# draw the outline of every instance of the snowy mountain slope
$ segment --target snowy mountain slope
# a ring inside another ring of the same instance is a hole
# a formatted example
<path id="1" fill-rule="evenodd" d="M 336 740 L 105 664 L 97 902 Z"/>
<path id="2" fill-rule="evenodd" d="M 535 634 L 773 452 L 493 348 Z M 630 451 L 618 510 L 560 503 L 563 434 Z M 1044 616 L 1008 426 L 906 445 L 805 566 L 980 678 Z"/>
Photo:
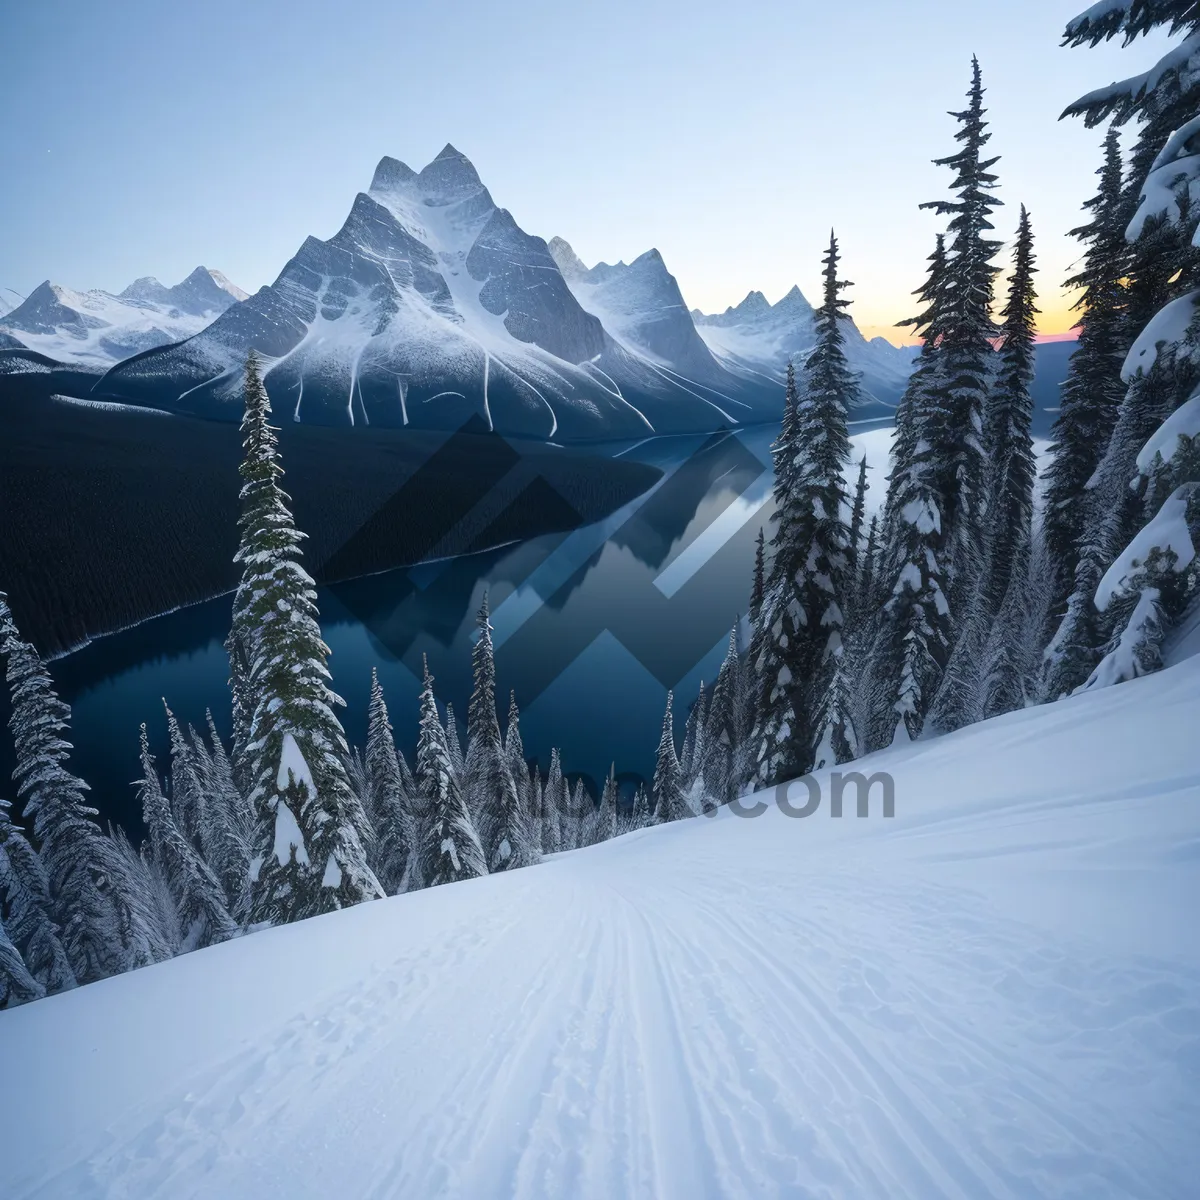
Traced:
<path id="1" fill-rule="evenodd" d="M 799 367 L 815 342 L 814 309 L 796 286 L 772 306 L 760 291 L 751 291 L 742 302 L 720 314 L 706 315 L 694 309 L 691 314 L 698 332 L 717 359 L 731 370 L 755 374 L 781 380 L 790 359 Z M 844 322 L 846 354 L 851 366 L 861 373 L 865 389 L 883 404 L 893 407 L 905 387 L 915 353 L 914 349 L 896 347 L 882 338 L 865 339 L 849 316 Z"/>
<path id="2" fill-rule="evenodd" d="M 140 278 L 116 296 L 100 290 L 80 292 L 47 281 L 34 290 L 29 297 L 0 318 L 0 333 L 7 333 L 32 350 L 64 363 L 107 367 L 131 355 L 194 335 L 247 295 L 218 272 L 199 267 L 181 283 L 169 289 L 151 277 Z"/>
<path id="3" fill-rule="evenodd" d="M 653 248 L 629 263 L 600 263 L 588 270 L 565 240 L 556 236 L 547 245 L 569 286 L 583 308 L 600 319 L 606 331 L 634 353 L 642 354 L 664 367 L 700 380 L 710 379 L 719 384 L 724 373 L 697 332 L 675 278 L 669 272 L 659 252 Z"/>
<path id="4" fill-rule="evenodd" d="M 708 1197 L 1189 1197 L 1200 1170 L 1200 952 L 1193 921 L 1200 895 L 1200 768 L 1194 752 L 1200 657 L 1150 677 L 1043 708 L 1029 709 L 856 764 L 895 777 L 895 816 L 858 818 L 830 819 L 827 781 L 821 810 L 802 820 L 772 808 L 753 820 L 722 814 L 641 832 L 534 868 L 375 903 L 242 940 L 0 1014 L 0 1055 L 9 1085 L 0 1091 L 0 1193 L 6 1197 L 271 1198 Z"/>
<path id="5" fill-rule="evenodd" d="M 13 289 L 0 286 L 0 317 L 4 316 L 24 301 L 25 297 Z"/>
<path id="6" fill-rule="evenodd" d="M 546 438 L 617 437 L 713 428 L 778 413 L 779 396 L 713 367 L 714 378 L 695 381 L 676 375 L 610 337 L 599 320 L 579 305 L 543 240 L 523 232 L 506 210 L 497 208 L 471 163 L 450 145 L 419 173 L 391 157 L 381 160 L 368 193 L 359 193 L 343 228 L 327 242 L 310 237 L 276 280 L 187 342 L 140 356 L 111 370 L 99 389 L 110 396 L 229 419 L 238 412 L 240 371 L 251 347 L 266 356 L 266 382 L 278 412 L 304 422 L 458 428 L 474 413 L 502 432 Z"/>

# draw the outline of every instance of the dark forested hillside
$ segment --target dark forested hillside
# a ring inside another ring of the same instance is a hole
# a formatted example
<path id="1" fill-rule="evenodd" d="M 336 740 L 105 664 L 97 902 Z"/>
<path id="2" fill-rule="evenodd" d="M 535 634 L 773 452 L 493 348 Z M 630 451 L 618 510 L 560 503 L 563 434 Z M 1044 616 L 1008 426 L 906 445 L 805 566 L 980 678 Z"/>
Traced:
<path id="1" fill-rule="evenodd" d="M 0 399 L 0 583 L 23 630 L 47 654 L 60 653 L 92 637 L 234 588 L 240 434 L 236 426 L 138 410 L 91 406 L 38 394 L 37 381 L 6 380 Z M 308 533 L 304 560 L 321 583 L 475 550 L 596 519 L 643 492 L 659 475 L 653 468 L 546 445 L 513 443 L 476 427 L 451 436 L 424 432 L 322 429 L 286 424 L 280 437 L 288 490 L 294 496 L 297 524 Z"/>

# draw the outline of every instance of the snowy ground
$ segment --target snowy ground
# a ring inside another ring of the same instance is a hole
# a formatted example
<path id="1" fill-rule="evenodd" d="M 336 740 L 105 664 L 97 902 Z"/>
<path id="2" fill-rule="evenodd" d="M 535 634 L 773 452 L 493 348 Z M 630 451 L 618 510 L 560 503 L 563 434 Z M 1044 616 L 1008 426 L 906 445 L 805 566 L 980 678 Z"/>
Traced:
<path id="1" fill-rule="evenodd" d="M 869 759 L 895 776 L 896 817 L 830 819 L 827 799 L 813 818 L 719 816 L 646 831 L 518 873 L 384 901 L 223 946 L 0 1015 L 0 1194 L 4 1197 L 426 1198 L 821 1197 L 1194 1197 L 1200 1173 L 1200 756 L 1196 751 L 1200 657 L 1154 676 Z"/>

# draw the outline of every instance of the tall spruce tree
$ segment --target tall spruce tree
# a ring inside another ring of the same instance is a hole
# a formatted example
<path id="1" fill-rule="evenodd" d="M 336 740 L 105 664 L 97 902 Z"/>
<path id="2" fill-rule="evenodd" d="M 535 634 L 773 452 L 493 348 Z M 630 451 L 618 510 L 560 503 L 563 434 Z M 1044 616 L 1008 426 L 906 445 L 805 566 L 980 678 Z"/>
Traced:
<path id="1" fill-rule="evenodd" d="M 433 679 L 426 660 L 420 704 L 420 723 L 417 756 L 416 778 L 423 814 L 419 848 L 420 869 L 423 885 L 429 887 L 480 876 L 488 873 L 484 853 L 461 792 L 458 772 L 452 763 L 445 728 L 440 721 L 433 689 Z"/>
<path id="2" fill-rule="evenodd" d="M 204 807 L 207 827 L 201 842 L 208 848 L 208 862 L 221 883 L 231 915 L 240 922 L 245 916 L 242 906 L 248 898 L 247 884 L 254 824 L 253 813 L 234 780 L 232 766 L 210 711 L 206 711 L 207 744 L 198 733 L 193 740 L 194 749 L 202 764 L 201 776 L 205 796 Z"/>
<path id="3" fill-rule="evenodd" d="M 704 794 L 714 806 L 726 805 L 736 797 L 740 781 L 737 777 L 743 729 L 740 708 L 743 675 L 737 643 L 736 625 L 731 632 L 726 655 L 715 682 L 705 718 L 704 743 L 704 761 L 699 765 L 704 781 Z"/>
<path id="4" fill-rule="evenodd" d="M 1031 390 L 1035 370 L 1036 296 L 1032 278 L 1035 273 L 1032 230 L 1027 211 L 1022 204 L 1002 327 L 998 372 L 989 397 L 986 438 L 991 454 L 989 525 L 985 571 L 979 593 L 986 607 L 989 627 L 982 641 L 984 649 L 978 712 L 984 718 L 1019 707 L 1026 698 L 1023 636 L 1030 588 L 1030 575 L 1033 540 L 1033 497 L 1036 472 L 1032 434 L 1033 402 Z"/>
<path id="5" fill-rule="evenodd" d="M 940 486 L 942 475 L 938 446 L 948 421 L 942 341 L 944 333 L 945 295 L 950 285 L 944 237 L 938 236 L 925 281 L 915 293 L 924 304 L 919 314 L 899 324 L 913 326 L 923 342 L 898 409 L 888 490 L 882 519 L 883 541 L 876 570 L 878 615 L 873 624 L 863 690 L 865 749 L 876 749 L 892 741 L 914 739 L 922 734 L 927 714 L 941 680 L 952 636 L 944 565 L 947 555 Z"/>
<path id="6" fill-rule="evenodd" d="M 1052 431 L 1051 455 L 1045 478 L 1044 537 L 1057 572 L 1052 613 L 1061 619 L 1072 591 L 1089 513 L 1087 488 L 1112 431 L 1125 389 L 1120 370 L 1129 345 L 1125 281 L 1130 265 L 1130 252 L 1124 236 L 1129 214 L 1122 184 L 1122 162 L 1118 126 L 1111 125 L 1104 141 L 1104 162 L 1098 172 L 1100 184 L 1097 194 L 1083 204 L 1092 219 L 1070 233 L 1086 245 L 1081 269 L 1063 285 L 1081 291 L 1073 307 L 1079 314 L 1079 336 L 1061 392 L 1059 410 Z"/>
<path id="7" fill-rule="evenodd" d="M 405 788 L 382 686 L 373 667 L 371 677 L 367 740 L 364 767 L 366 778 L 369 818 L 375 833 L 374 860 L 376 874 L 388 896 L 408 890 L 414 865 L 414 834 L 409 795 Z"/>
<path id="8" fill-rule="evenodd" d="M 11 940 L 4 922 L 0 919 L 0 1009 L 10 1008 L 45 996 L 45 988 L 32 977 L 20 953 Z"/>
<path id="9" fill-rule="evenodd" d="M 656 823 L 666 823 L 693 815 L 687 803 L 681 769 L 674 740 L 672 711 L 673 693 L 668 692 L 661 735 L 656 758 L 656 765 L 653 783 L 654 819 Z"/>
<path id="10" fill-rule="evenodd" d="M 851 573 L 856 576 L 858 571 L 865 515 L 866 493 L 869 489 L 867 477 L 867 459 L 865 453 L 859 463 L 859 471 L 854 493 L 849 527 L 848 548 L 848 560 Z"/>
<path id="11" fill-rule="evenodd" d="M 242 699 L 250 715 L 243 755 L 255 813 L 249 911 L 251 924 L 280 924 L 331 911 L 383 895 L 382 889 L 367 863 L 344 761 L 349 749 L 334 707 L 343 702 L 329 688 L 328 649 L 320 635 L 314 582 L 302 565 L 300 546 L 304 535 L 295 528 L 288 495 L 283 491 L 276 430 L 269 423 L 270 403 L 253 353 L 245 368 L 240 543 L 235 559 L 244 571 L 234 602 L 233 637 L 249 664 Z"/>
<path id="12" fill-rule="evenodd" d="M 217 878 L 179 828 L 173 811 L 163 794 L 153 757 L 149 750 L 146 727 L 143 723 L 140 733 L 140 754 L 143 776 L 139 788 L 143 819 L 148 829 L 153 854 L 165 875 L 176 905 L 182 936 L 181 952 L 186 952 L 225 941 L 237 934 L 239 928 L 227 910 L 223 892 Z"/>
<path id="13" fill-rule="evenodd" d="M 520 806 L 530 824 L 530 852 L 536 854 L 539 838 L 535 836 L 534 826 L 536 815 L 532 807 L 532 782 L 529 767 L 526 761 L 520 730 L 520 715 L 514 690 L 510 694 L 510 702 L 505 732 L 504 751 L 506 762 L 517 789 Z"/>
<path id="14" fill-rule="evenodd" d="M 6 658 L 11 700 L 10 726 L 16 753 L 15 778 L 26 824 L 31 830 L 47 875 L 53 918 L 77 981 L 85 984 L 151 960 L 141 956 L 134 929 L 128 941 L 121 937 L 124 902 L 114 868 L 112 849 L 95 820 L 97 812 L 84 801 L 88 786 L 68 769 L 70 709 L 59 697 L 36 648 L 21 639 L 4 596 L 0 592 L 0 647 Z"/>
<path id="15" fill-rule="evenodd" d="M 1001 244 L 985 235 L 993 228 L 989 216 L 1001 202 L 993 193 L 998 177 L 990 170 L 999 159 L 982 157 L 991 135 L 984 119 L 982 76 L 978 60 L 973 58 L 967 109 L 951 114 L 959 123 L 959 151 L 934 163 L 952 169 L 954 199 L 931 201 L 920 206 L 949 217 L 949 241 L 944 288 L 940 289 L 940 351 L 944 405 L 927 430 L 932 437 L 934 486 L 939 497 L 945 547 L 943 565 L 953 612 L 965 612 L 965 600 L 976 586 L 983 561 L 987 479 L 987 452 L 983 439 L 989 381 L 993 367 L 994 329 L 991 314 L 997 268 L 991 263 Z"/>
<path id="16" fill-rule="evenodd" d="M 9 802 L 0 799 L 0 904 L 11 941 L 19 951 L 29 972 L 46 993 L 50 994 L 76 987 L 76 979 L 52 916 L 49 882 L 40 858 L 19 827 L 9 819 Z"/>
<path id="17" fill-rule="evenodd" d="M 1182 39 L 1150 71 L 1091 92 L 1067 108 L 1065 115 L 1082 115 L 1090 127 L 1110 118 L 1119 125 L 1135 117 L 1141 123 L 1125 188 L 1130 218 L 1124 235 L 1130 246 L 1124 301 L 1128 336 L 1137 335 L 1122 372 L 1126 386 L 1105 451 L 1087 484 L 1089 519 L 1079 545 L 1079 565 L 1064 617 L 1047 650 L 1043 693 L 1051 698 L 1078 685 L 1080 673 L 1104 657 L 1087 678 L 1090 686 L 1121 680 L 1159 662 L 1159 643 L 1182 611 L 1192 583 L 1180 578 L 1172 547 L 1157 540 L 1161 522 L 1153 529 L 1161 505 L 1175 501 L 1182 519 L 1193 520 L 1191 492 L 1149 501 L 1148 480 L 1139 463 L 1161 424 L 1192 395 L 1198 381 L 1196 347 L 1200 340 L 1196 287 L 1200 280 L 1200 251 L 1195 247 L 1200 210 L 1193 197 L 1200 175 L 1200 156 L 1194 149 L 1200 133 L 1200 83 L 1186 51 L 1200 34 L 1200 10 L 1186 0 L 1158 0 L 1154 3 L 1121 3 L 1090 9 L 1068 25 L 1063 41 L 1068 45 L 1095 44 L 1121 35 L 1126 45 L 1157 28 Z M 1194 482 L 1179 475 L 1175 480 L 1186 489 Z"/>
<path id="18" fill-rule="evenodd" d="M 535 861 L 527 813 L 522 808 L 519 794 L 504 752 L 495 704 L 495 665 L 488 597 L 485 591 L 477 617 L 478 637 L 472 652 L 474 684 L 468 712 L 468 785 L 475 797 L 467 807 L 478 815 L 479 830 L 489 873 L 523 867 Z"/>
<path id="19" fill-rule="evenodd" d="M 818 714 L 844 650 L 845 613 L 849 602 L 849 533 L 842 508 L 846 506 L 845 468 L 851 457 L 846 415 L 860 399 L 859 382 L 846 363 L 842 317 L 849 303 L 840 294 L 850 283 L 838 278 L 839 252 L 833 233 L 823 261 L 823 300 L 815 315 L 817 342 L 806 363 L 803 390 L 792 403 L 784 477 L 785 490 L 776 512 L 778 526 L 763 608 L 768 663 L 773 669 L 761 675 L 758 747 L 758 782 L 765 785 L 809 771 L 821 734 Z"/>

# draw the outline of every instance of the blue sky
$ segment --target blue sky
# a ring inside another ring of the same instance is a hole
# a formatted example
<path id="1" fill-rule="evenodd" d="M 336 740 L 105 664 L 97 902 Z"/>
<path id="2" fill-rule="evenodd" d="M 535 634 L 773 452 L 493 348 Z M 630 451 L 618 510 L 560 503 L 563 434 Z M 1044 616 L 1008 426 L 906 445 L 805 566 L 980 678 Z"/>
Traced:
<path id="1" fill-rule="evenodd" d="M 758 287 L 773 302 L 794 282 L 813 296 L 830 225 L 840 233 L 859 323 L 877 330 L 907 313 L 939 220 L 916 206 L 943 194 L 948 174 L 929 161 L 952 150 L 953 123 L 945 111 L 962 106 L 972 52 L 981 56 L 1002 185 L 998 229 L 1007 238 L 1022 200 L 1030 208 L 1039 240 L 1046 329 L 1067 325 L 1059 284 L 1078 250 L 1066 237 L 1092 188 L 1101 133 L 1056 116 L 1078 94 L 1142 68 L 1157 46 L 1062 50 L 1058 35 L 1083 1 L 875 0 L 820 4 L 802 0 L 609 0 L 414 3 L 410 0 L 118 0 L 10 0 L 0 54 L 6 109 L 0 284 L 25 293 L 42 280 L 117 290 L 144 273 L 174 284 L 199 263 L 218 268 L 250 291 L 272 280 L 306 235 L 332 236 L 384 153 L 420 167 L 450 141 L 472 159 L 495 198 L 530 233 L 565 236 L 589 265 L 659 247 L 691 305 L 718 311 Z"/>

